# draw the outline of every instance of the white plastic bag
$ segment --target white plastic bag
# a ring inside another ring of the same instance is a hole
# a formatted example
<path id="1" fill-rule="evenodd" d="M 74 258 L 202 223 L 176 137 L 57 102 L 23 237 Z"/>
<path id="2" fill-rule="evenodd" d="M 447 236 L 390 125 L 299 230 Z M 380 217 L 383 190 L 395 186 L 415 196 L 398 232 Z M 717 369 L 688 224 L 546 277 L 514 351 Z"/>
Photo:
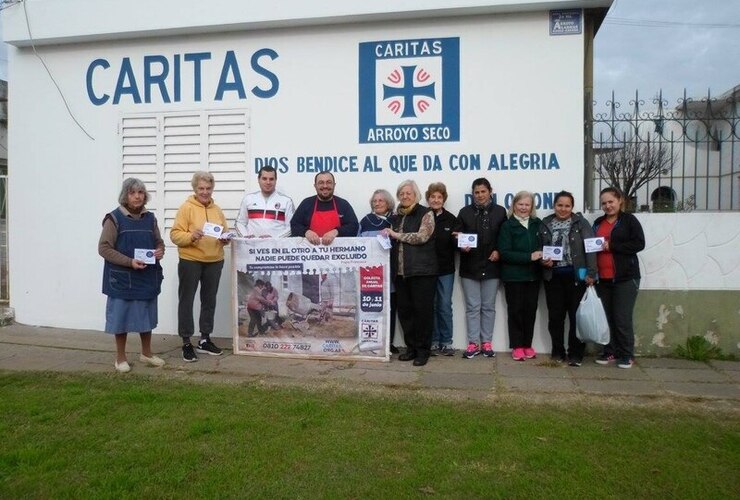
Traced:
<path id="1" fill-rule="evenodd" d="M 601 301 L 597 294 L 594 286 L 589 286 L 581 301 L 576 313 L 577 337 L 584 342 L 593 342 L 598 344 L 605 345 L 609 343 L 610 337 L 609 327 L 605 312 Z"/>

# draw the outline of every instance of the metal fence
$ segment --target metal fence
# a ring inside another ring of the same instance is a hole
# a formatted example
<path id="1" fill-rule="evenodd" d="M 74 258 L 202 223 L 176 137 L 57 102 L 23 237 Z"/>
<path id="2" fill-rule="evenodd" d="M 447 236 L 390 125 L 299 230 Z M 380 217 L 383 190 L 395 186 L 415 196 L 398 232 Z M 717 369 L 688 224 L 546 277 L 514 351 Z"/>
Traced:
<path id="1" fill-rule="evenodd" d="M 624 111 L 621 103 L 616 101 L 613 92 L 603 111 L 594 102 L 592 123 L 586 125 L 587 190 L 590 208 L 596 208 L 598 193 L 605 186 L 616 185 L 623 190 L 635 211 L 671 212 L 682 211 L 721 211 L 740 210 L 740 85 L 714 99 L 709 92 L 705 98 L 695 100 L 684 95 L 672 107 L 660 94 L 646 103 L 637 92 Z"/>

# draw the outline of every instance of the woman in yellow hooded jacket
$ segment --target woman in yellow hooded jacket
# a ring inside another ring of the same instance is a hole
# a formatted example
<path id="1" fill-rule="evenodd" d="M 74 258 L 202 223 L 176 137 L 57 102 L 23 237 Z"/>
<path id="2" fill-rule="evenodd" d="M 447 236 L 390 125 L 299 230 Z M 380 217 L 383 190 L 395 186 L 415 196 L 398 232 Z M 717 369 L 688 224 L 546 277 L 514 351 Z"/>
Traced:
<path id="1" fill-rule="evenodd" d="M 210 335 L 213 331 L 217 292 L 224 261 L 224 246 L 229 243 L 227 238 L 211 236 L 213 230 L 225 235 L 228 229 L 225 216 L 212 197 L 215 181 L 211 173 L 199 171 L 194 174 L 191 183 L 194 193 L 182 204 L 177 213 L 170 235 L 171 240 L 178 248 L 179 257 L 178 268 L 178 332 L 183 342 L 183 360 L 187 362 L 197 361 L 196 351 L 203 354 L 221 355 L 223 351 L 210 340 Z M 200 340 L 194 350 L 190 340 L 194 333 L 193 307 L 195 294 L 200 284 L 201 305 L 199 321 Z M 206 223 L 215 224 L 210 232 L 206 235 L 205 228 Z"/>

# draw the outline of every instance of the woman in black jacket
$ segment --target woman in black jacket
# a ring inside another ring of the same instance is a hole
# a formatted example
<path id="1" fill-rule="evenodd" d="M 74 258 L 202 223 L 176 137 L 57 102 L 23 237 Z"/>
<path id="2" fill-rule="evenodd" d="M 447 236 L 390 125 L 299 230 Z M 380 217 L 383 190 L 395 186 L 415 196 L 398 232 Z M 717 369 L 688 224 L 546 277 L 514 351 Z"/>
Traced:
<path id="1" fill-rule="evenodd" d="M 472 186 L 473 204 L 462 207 L 457 218 L 456 234 L 463 233 L 477 236 L 476 247 L 460 246 L 460 275 L 465 302 L 468 346 L 462 357 L 469 359 L 481 353 L 487 357 L 494 357 L 495 353 L 492 345 L 493 331 L 495 320 L 495 304 L 500 278 L 500 256 L 498 248 L 499 229 L 506 219 L 506 210 L 493 201 L 491 184 L 484 177 L 473 180 Z"/>
<path id="2" fill-rule="evenodd" d="M 438 182 L 430 184 L 425 194 L 426 202 L 434 214 L 435 224 L 434 236 L 438 267 L 438 275 L 436 283 L 436 291 L 434 303 L 434 323 L 432 337 L 432 355 L 454 356 L 455 350 L 452 346 L 453 342 L 453 322 L 452 297 L 454 281 L 456 240 L 452 234 L 456 223 L 456 217 L 444 208 L 448 195 L 445 184 Z"/>
<path id="3" fill-rule="evenodd" d="M 585 253 L 584 239 L 594 237 L 590 223 L 580 213 L 573 213 L 574 201 L 573 195 L 565 190 L 555 194 L 554 213 L 543 219 L 539 235 L 542 245 L 555 247 L 560 250 L 561 260 L 547 259 L 542 260 L 543 275 L 548 313 L 548 328 L 552 342 L 551 355 L 553 360 L 560 362 L 567 360 L 571 366 L 581 366 L 585 347 L 576 335 L 576 311 L 587 287 L 594 283 L 597 275 L 596 253 Z M 565 332 L 564 325 L 567 314 L 569 322 L 567 359 L 565 345 Z"/>
<path id="4" fill-rule="evenodd" d="M 623 198 L 622 192 L 613 186 L 601 190 L 600 199 L 604 215 L 596 219 L 593 227 L 595 235 L 606 239 L 602 250 L 597 255 L 599 281 L 597 285 L 597 291 L 603 303 L 610 329 L 610 342 L 605 347 L 601 356 L 595 360 L 597 364 L 606 365 L 616 360 L 618 368 L 630 368 L 634 362 L 634 338 L 633 313 L 641 278 L 637 253 L 645 248 L 645 239 L 642 227 L 638 219 L 633 214 L 622 212 Z"/>
<path id="5" fill-rule="evenodd" d="M 398 359 L 403 362 L 413 360 L 414 366 L 422 366 L 426 364 L 430 355 L 433 321 L 433 305 L 437 275 L 437 260 L 433 237 L 435 225 L 434 216 L 431 210 L 419 204 L 421 194 L 415 182 L 408 179 L 400 184 L 397 191 L 398 204 L 397 211 L 391 218 L 392 228 L 386 228 L 382 232 L 394 240 L 391 256 L 392 277 L 396 288 L 397 300 L 397 314 L 402 328 L 407 349 Z"/>

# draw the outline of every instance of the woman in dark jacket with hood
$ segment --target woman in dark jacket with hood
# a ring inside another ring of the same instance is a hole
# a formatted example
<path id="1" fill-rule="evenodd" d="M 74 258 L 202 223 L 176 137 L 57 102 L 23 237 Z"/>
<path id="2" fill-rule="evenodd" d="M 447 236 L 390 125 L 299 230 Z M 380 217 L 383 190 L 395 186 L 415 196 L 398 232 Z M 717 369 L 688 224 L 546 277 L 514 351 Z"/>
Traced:
<path id="1" fill-rule="evenodd" d="M 478 236 L 476 247 L 461 246 L 460 251 L 460 266 L 459 270 L 465 302 L 468 347 L 463 353 L 463 357 L 469 359 L 481 353 L 487 357 L 495 357 L 492 342 L 495 319 L 495 304 L 500 275 L 500 256 L 498 248 L 499 229 L 506 218 L 506 210 L 492 200 L 492 187 L 486 178 L 478 178 L 473 181 L 472 186 L 473 204 L 463 207 L 459 212 L 454 235 L 464 233 Z"/>
<path id="2" fill-rule="evenodd" d="M 544 218 L 540 230 L 540 239 L 543 246 L 553 246 L 559 249 L 562 260 L 546 259 L 542 261 L 543 275 L 548 313 L 548 328 L 552 342 L 551 353 L 553 360 L 560 362 L 566 361 L 566 351 L 564 341 L 564 324 L 567 313 L 569 322 L 567 359 L 571 366 L 581 366 L 585 347 L 576 335 L 576 311 L 587 287 L 594 283 L 597 275 L 596 253 L 585 253 L 584 239 L 594 237 L 590 223 L 578 213 L 573 213 L 574 201 L 573 195 L 565 190 L 555 194 L 554 213 Z"/>

